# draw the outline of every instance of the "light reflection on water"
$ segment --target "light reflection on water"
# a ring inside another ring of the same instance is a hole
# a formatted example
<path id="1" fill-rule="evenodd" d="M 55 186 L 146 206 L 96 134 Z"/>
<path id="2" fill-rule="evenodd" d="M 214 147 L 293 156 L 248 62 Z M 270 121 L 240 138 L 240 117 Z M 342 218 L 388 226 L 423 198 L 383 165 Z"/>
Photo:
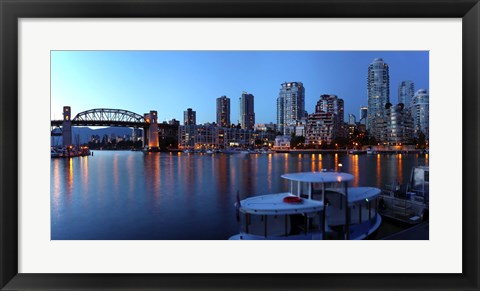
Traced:
<path id="1" fill-rule="evenodd" d="M 387 155 L 306 154 L 275 154 L 259 155 L 239 154 L 233 155 L 215 154 L 211 155 L 158 153 L 144 154 L 140 152 L 118 151 L 96 151 L 94 156 L 66 159 L 51 159 L 51 199 L 52 239 L 226 239 L 238 231 L 234 206 L 237 190 L 242 199 L 251 196 L 286 191 L 289 183 L 279 177 L 284 173 L 306 171 L 318 171 L 322 169 L 340 169 L 356 176 L 350 186 L 368 186 L 381 187 L 385 184 L 395 182 L 406 183 L 412 167 L 416 165 L 428 165 L 428 157 L 419 154 Z"/>

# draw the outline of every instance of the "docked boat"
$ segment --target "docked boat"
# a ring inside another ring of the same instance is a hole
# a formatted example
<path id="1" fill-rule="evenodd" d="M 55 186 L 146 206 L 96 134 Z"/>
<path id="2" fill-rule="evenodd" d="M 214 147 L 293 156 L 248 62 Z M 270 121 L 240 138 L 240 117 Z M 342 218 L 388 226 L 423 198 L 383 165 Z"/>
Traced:
<path id="1" fill-rule="evenodd" d="M 55 158 L 62 157 L 62 153 L 57 151 L 56 149 L 52 148 L 51 149 L 51 158 Z"/>
<path id="2" fill-rule="evenodd" d="M 355 155 L 364 154 L 368 152 L 365 150 L 355 149 L 353 149 L 348 152 L 351 154 Z"/>
<path id="3" fill-rule="evenodd" d="M 385 217 L 400 222 L 408 224 L 416 224 L 428 220 L 429 198 L 429 167 L 421 166 L 417 166 L 412 168 L 410 179 L 406 186 L 403 186 L 397 183 L 386 185 L 380 196 L 379 205 L 379 213 Z"/>
<path id="4" fill-rule="evenodd" d="M 346 173 L 322 171 L 283 174 L 281 177 L 289 181 L 290 188 L 288 192 L 250 197 L 236 203 L 240 225 L 240 233 L 231 237 L 232 240 L 298 240 L 311 239 L 315 240 L 330 239 L 364 239 L 374 234 L 381 224 L 381 217 L 377 211 L 377 200 L 381 191 L 377 188 L 367 187 L 348 187 L 348 182 L 353 180 L 353 175 Z"/>

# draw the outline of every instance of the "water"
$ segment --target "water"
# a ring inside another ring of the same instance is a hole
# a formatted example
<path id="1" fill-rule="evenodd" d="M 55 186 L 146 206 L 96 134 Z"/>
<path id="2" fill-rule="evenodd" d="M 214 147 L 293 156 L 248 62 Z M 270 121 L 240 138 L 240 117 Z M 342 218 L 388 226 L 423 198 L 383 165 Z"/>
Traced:
<path id="1" fill-rule="evenodd" d="M 381 188 L 384 184 L 398 181 L 405 184 L 410 178 L 411 167 L 419 165 L 428 165 L 428 156 L 415 154 L 393 155 L 299 154 L 276 154 L 260 155 L 238 154 L 233 155 L 219 154 L 208 155 L 175 153 L 151 153 L 146 155 L 141 152 L 119 151 L 95 151 L 94 156 L 51 160 L 51 239 L 56 240 L 114 240 L 190 239 L 199 240 L 204 239 L 223 240 L 239 232 L 234 204 L 238 190 L 242 199 L 251 196 L 286 191 L 288 187 L 287 182 L 279 176 L 287 172 L 317 171 L 323 168 L 352 173 L 356 177 L 350 186 L 373 186 Z"/>

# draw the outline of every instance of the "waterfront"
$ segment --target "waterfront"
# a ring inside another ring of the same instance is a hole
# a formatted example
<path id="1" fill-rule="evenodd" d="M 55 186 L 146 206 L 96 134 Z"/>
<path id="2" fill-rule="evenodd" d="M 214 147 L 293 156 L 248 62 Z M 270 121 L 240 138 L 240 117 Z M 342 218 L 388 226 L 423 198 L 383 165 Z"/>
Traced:
<path id="1" fill-rule="evenodd" d="M 384 184 L 394 182 L 407 183 L 412 166 L 428 165 L 428 155 L 412 154 L 371 155 L 323 154 L 220 154 L 150 153 L 146 155 L 140 152 L 120 151 L 95 151 L 94 156 L 65 159 L 51 159 L 51 236 L 52 240 L 78 239 L 225 239 L 238 232 L 235 204 L 237 190 L 242 199 L 251 196 L 285 191 L 288 184 L 279 176 L 285 173 L 326 169 L 349 172 L 356 176 L 350 186 L 372 186 L 381 188 Z"/>

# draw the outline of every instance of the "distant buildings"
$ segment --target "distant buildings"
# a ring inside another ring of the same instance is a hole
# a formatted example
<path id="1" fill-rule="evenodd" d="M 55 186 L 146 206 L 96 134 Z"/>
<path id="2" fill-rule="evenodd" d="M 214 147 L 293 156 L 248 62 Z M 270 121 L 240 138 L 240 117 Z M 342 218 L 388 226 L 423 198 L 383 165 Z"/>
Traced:
<path id="1" fill-rule="evenodd" d="M 185 112 L 184 110 L 184 125 L 195 125 L 196 123 L 196 111 L 193 111 L 192 108 L 188 108 Z"/>
<path id="2" fill-rule="evenodd" d="M 305 117 L 305 89 L 302 82 L 286 82 L 281 84 L 281 88 L 277 100 L 277 126 L 279 131 L 286 135 L 291 135 L 294 129 L 294 127 L 297 121 Z"/>
<path id="3" fill-rule="evenodd" d="M 348 120 L 348 125 L 355 125 L 356 123 L 356 116 L 353 114 L 349 114 L 348 117 L 349 115 Z"/>
<path id="4" fill-rule="evenodd" d="M 271 123 L 261 124 L 255 124 L 255 128 L 254 129 L 258 131 L 271 131 L 276 132 L 277 130 L 277 124 L 270 122 Z"/>
<path id="5" fill-rule="evenodd" d="M 290 149 L 290 137 L 288 136 L 282 135 L 284 136 L 278 136 L 275 138 L 274 147 L 275 150 L 286 150 Z"/>
<path id="6" fill-rule="evenodd" d="M 388 64 L 384 62 L 382 58 L 375 58 L 368 68 L 367 82 L 368 102 L 368 111 L 366 127 L 370 134 L 378 140 L 381 140 L 383 135 L 380 125 L 384 122 L 386 104 L 390 102 L 389 72 Z"/>
<path id="7" fill-rule="evenodd" d="M 307 121 L 307 125 L 305 143 L 314 146 L 325 144 L 330 144 L 334 141 L 335 135 L 335 118 L 333 113 L 320 111 L 321 112 L 316 112 L 309 115 Z"/>
<path id="8" fill-rule="evenodd" d="M 305 118 L 297 121 L 295 127 L 295 136 L 306 136 L 307 122 L 307 118 Z"/>
<path id="9" fill-rule="evenodd" d="M 422 131 L 428 141 L 429 138 L 429 96 L 425 89 L 419 89 L 415 94 L 412 101 L 411 112 L 413 119 L 414 133 L 417 138 Z"/>
<path id="10" fill-rule="evenodd" d="M 413 124 L 411 115 L 409 110 L 405 107 L 403 103 L 399 103 L 398 105 L 393 105 L 388 102 L 386 106 L 386 110 L 385 119 L 386 121 L 384 125 L 385 129 L 385 135 L 383 141 L 389 145 L 396 145 L 411 144 L 413 136 Z"/>
<path id="11" fill-rule="evenodd" d="M 367 118 L 368 114 L 368 108 L 364 106 L 361 106 L 360 108 L 360 112 L 359 123 L 365 125 L 366 125 Z"/>
<path id="12" fill-rule="evenodd" d="M 227 96 L 222 96 L 216 99 L 216 122 L 218 126 L 225 127 L 230 127 L 231 124 L 230 119 L 230 100 Z"/>
<path id="13" fill-rule="evenodd" d="M 254 96 L 251 94 L 246 93 L 248 92 L 243 92 L 241 96 L 239 101 L 240 105 L 240 120 L 241 128 L 244 129 L 253 129 L 255 124 L 254 102 Z"/>
<path id="14" fill-rule="evenodd" d="M 319 112 L 322 111 L 328 113 L 332 113 L 334 120 L 334 138 L 345 138 L 344 111 L 344 100 L 339 98 L 335 95 L 322 94 L 315 108 L 315 112 Z"/>
<path id="15" fill-rule="evenodd" d="M 273 146 L 276 135 L 274 131 L 259 131 L 249 130 L 233 127 L 222 127 L 209 123 L 204 124 L 187 126 L 180 126 L 178 132 L 178 139 L 179 147 L 183 149 L 208 149 L 212 148 L 221 149 L 225 149 L 232 147 L 250 148 L 256 146 Z"/>
<path id="16" fill-rule="evenodd" d="M 398 103 L 403 103 L 407 109 L 411 106 L 411 102 L 414 96 L 414 82 L 409 80 L 405 81 L 403 81 L 399 84 L 398 91 Z"/>
<path id="17" fill-rule="evenodd" d="M 337 138 L 346 138 L 346 133 L 344 121 L 344 101 L 335 95 L 322 94 L 315 108 L 315 113 L 309 115 L 307 119 L 306 128 L 306 143 L 311 145 L 332 144 Z"/>
<path id="18" fill-rule="evenodd" d="M 414 95 L 414 82 L 409 80 L 400 82 L 398 90 L 398 105 L 390 104 L 390 88 L 389 65 L 380 58 L 375 58 L 368 68 L 367 84 L 368 106 L 360 106 L 358 118 L 353 114 L 348 114 L 348 122 L 344 120 L 344 100 L 333 94 L 321 94 L 313 113 L 308 115 L 305 109 L 305 89 L 302 82 L 288 82 L 282 83 L 276 102 L 277 123 L 255 124 L 254 96 L 244 91 L 239 99 L 239 126 L 232 126 L 230 119 L 230 99 L 224 95 L 216 99 L 216 123 L 196 124 L 196 112 L 189 108 L 184 113 L 184 124 L 178 128 L 178 139 L 180 148 L 220 148 L 237 147 L 270 146 L 274 145 L 278 148 L 283 148 L 289 145 L 291 136 L 304 137 L 305 141 L 302 146 L 319 146 L 357 142 L 366 144 L 402 145 L 411 143 L 422 132 L 428 141 L 428 95 L 425 89 L 418 90 Z M 163 136 L 170 136 L 174 131 L 170 131 Z M 277 133 L 281 135 L 275 139 Z"/>

